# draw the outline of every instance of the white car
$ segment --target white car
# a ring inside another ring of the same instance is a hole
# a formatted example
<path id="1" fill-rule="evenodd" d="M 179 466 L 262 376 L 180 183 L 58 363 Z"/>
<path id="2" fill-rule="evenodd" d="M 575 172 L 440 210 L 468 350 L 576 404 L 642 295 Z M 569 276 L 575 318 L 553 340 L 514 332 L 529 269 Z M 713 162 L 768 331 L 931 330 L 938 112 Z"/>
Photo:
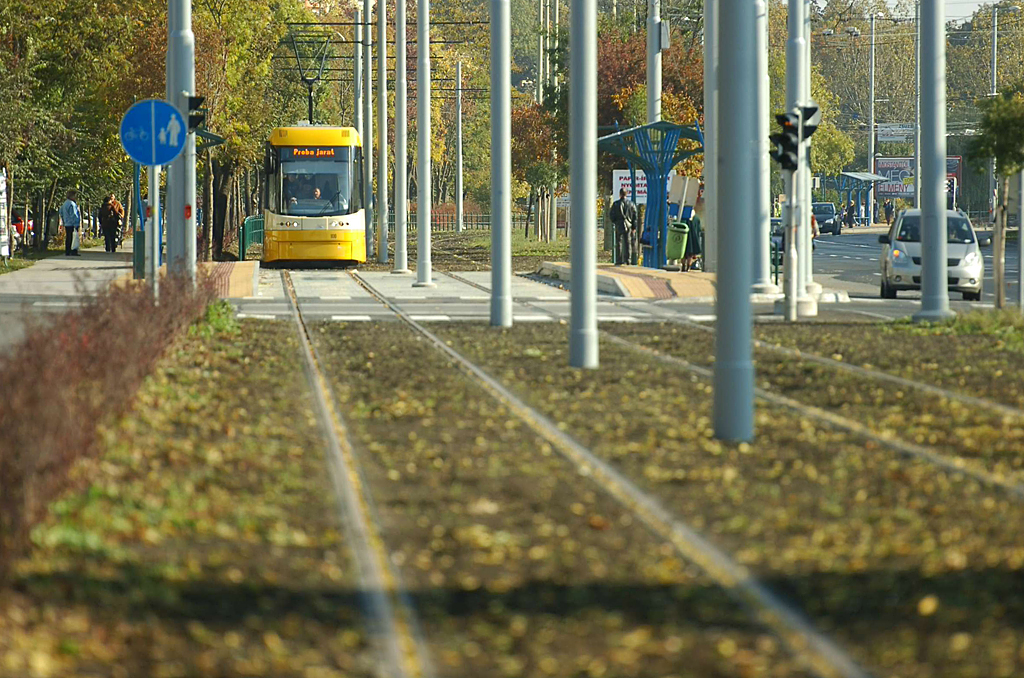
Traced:
<path id="1" fill-rule="evenodd" d="M 887 235 L 878 236 L 883 249 L 880 258 L 881 272 L 881 298 L 895 299 L 899 290 L 921 290 L 921 213 L 919 209 L 909 209 L 900 213 Z M 947 222 L 947 275 L 949 291 L 962 292 L 963 300 L 980 301 L 984 276 L 984 260 L 979 246 L 991 244 L 989 237 L 979 239 L 967 217 L 960 212 L 948 210 L 946 214 Z"/>

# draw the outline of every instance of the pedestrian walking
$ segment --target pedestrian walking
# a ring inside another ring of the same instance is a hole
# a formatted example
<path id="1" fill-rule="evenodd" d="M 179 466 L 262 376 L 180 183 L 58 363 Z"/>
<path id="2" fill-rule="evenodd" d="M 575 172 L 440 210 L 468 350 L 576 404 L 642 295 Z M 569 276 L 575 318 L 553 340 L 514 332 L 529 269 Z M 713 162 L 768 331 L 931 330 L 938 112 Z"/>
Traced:
<path id="1" fill-rule="evenodd" d="M 65 231 L 65 256 L 80 256 L 79 249 L 79 230 L 81 226 L 81 213 L 77 201 L 78 194 L 76 190 L 72 189 L 66 193 L 66 199 L 59 211 L 60 217 L 64 225 Z"/>
<path id="2" fill-rule="evenodd" d="M 102 205 L 99 210 L 98 216 L 105 243 L 105 252 L 115 253 L 120 240 L 120 234 L 124 221 L 124 209 L 121 203 L 115 198 L 114 194 L 110 194 L 105 197 Z"/>
<path id="3" fill-rule="evenodd" d="M 626 188 L 621 188 L 619 192 L 619 199 L 612 204 L 609 213 L 609 217 L 616 229 L 617 247 L 617 256 L 616 265 L 629 264 L 633 261 L 635 234 L 635 227 L 637 219 L 637 208 L 626 196 Z"/>
<path id="4" fill-rule="evenodd" d="M 682 267 L 683 272 L 700 268 L 699 261 L 703 253 L 702 246 L 702 220 L 705 208 L 704 195 L 704 188 L 701 184 L 693 209 L 693 213 L 689 225 L 689 233 L 687 238 Z"/>
<path id="5" fill-rule="evenodd" d="M 889 226 L 891 226 L 894 216 L 894 205 L 891 199 L 886 199 L 884 203 L 884 211 L 886 223 Z"/>
<path id="6" fill-rule="evenodd" d="M 856 207 L 854 201 L 851 200 L 848 205 L 846 210 L 845 219 L 846 225 L 850 228 L 854 228 L 856 221 Z"/>

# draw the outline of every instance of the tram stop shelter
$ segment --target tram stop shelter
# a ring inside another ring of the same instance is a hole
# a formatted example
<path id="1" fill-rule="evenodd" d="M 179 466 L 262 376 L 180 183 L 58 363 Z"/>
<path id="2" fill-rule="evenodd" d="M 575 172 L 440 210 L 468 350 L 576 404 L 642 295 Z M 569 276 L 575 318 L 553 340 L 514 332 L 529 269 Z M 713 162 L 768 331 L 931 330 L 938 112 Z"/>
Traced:
<path id="1" fill-rule="evenodd" d="M 650 268 L 662 268 L 667 264 L 666 253 L 668 216 L 667 194 L 670 171 L 680 162 L 703 151 L 703 134 L 698 124 L 682 125 L 665 121 L 659 121 L 617 132 L 598 139 L 598 150 L 629 160 L 635 202 L 635 172 L 637 168 L 645 172 L 647 183 L 647 205 L 644 215 L 644 223 L 640 235 L 644 266 Z M 697 142 L 697 148 L 681 149 L 678 144 L 683 138 Z"/>
<path id="2" fill-rule="evenodd" d="M 821 184 L 823 192 L 830 187 L 838 192 L 843 205 L 847 205 L 851 200 L 855 202 L 856 212 L 859 216 L 862 212 L 862 205 L 866 205 L 869 191 L 873 184 L 890 181 L 887 177 L 868 172 L 843 172 L 839 175 L 834 177 L 823 177 Z M 867 225 L 874 223 L 877 219 L 878 215 L 869 210 L 874 206 L 868 206 L 863 212 L 867 217 Z"/>

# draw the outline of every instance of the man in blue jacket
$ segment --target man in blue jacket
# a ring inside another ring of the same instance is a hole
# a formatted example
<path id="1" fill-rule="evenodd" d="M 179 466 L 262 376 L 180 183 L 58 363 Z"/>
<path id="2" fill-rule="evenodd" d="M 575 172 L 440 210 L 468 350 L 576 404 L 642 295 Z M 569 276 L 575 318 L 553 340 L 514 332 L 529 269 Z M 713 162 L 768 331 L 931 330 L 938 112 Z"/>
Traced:
<path id="1" fill-rule="evenodd" d="M 65 228 L 65 256 L 80 256 L 78 248 L 72 248 L 73 244 L 73 236 L 79 230 L 81 223 L 81 216 L 79 207 L 77 204 L 77 192 L 73 189 L 67 192 L 66 196 L 66 200 L 62 205 L 59 212 L 60 216 Z"/>

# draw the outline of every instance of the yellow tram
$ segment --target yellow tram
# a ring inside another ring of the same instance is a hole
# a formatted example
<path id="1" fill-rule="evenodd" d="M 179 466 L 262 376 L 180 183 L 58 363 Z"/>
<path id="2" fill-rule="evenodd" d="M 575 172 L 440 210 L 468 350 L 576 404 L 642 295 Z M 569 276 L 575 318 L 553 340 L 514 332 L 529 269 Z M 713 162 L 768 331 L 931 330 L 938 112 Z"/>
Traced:
<path id="1" fill-rule="evenodd" d="M 363 152 L 360 136 L 354 128 L 301 125 L 274 129 L 266 149 L 266 208 L 264 216 L 263 261 L 342 261 L 365 262 L 366 256 L 365 224 L 362 183 Z"/>

